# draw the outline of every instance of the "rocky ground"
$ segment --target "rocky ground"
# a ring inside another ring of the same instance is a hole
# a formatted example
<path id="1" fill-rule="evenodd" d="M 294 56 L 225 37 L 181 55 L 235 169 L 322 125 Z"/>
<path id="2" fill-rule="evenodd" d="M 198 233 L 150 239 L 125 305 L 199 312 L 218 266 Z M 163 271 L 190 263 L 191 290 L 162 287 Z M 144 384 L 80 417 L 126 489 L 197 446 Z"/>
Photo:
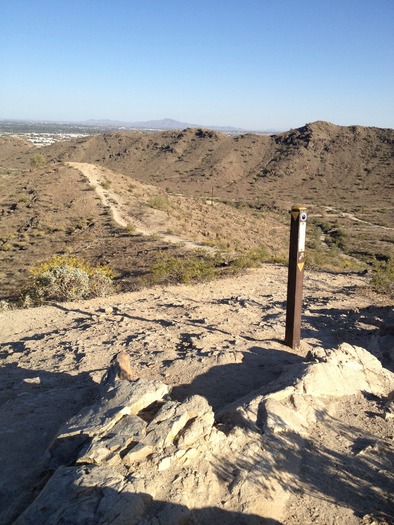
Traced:
<path id="1" fill-rule="evenodd" d="M 0 313 L 1 407 L 0 461 L 1 523 L 39 523 L 143 523 L 150 524 L 189 523 L 353 524 L 392 523 L 393 447 L 394 426 L 387 397 L 393 387 L 394 316 L 391 304 L 367 291 L 365 276 L 308 272 L 305 279 L 302 345 L 297 351 L 283 345 L 287 272 L 283 266 L 267 265 L 242 276 L 193 286 L 160 287 L 101 299 Z M 99 386 L 113 356 L 124 350 L 138 380 Z M 111 459 L 102 451 L 114 439 L 123 442 Z M 86 441 L 69 448 L 75 437 Z M 92 428 L 92 418 L 103 414 Z M 99 444 L 94 454 L 87 447 Z"/>

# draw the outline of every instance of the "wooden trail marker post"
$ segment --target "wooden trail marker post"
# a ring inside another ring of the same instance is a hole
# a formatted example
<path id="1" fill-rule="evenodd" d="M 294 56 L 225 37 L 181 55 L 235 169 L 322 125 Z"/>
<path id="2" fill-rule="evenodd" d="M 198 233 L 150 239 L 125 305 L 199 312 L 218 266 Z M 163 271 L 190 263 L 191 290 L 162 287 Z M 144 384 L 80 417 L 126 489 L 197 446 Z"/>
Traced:
<path id="1" fill-rule="evenodd" d="M 301 206 L 293 206 L 291 210 L 291 220 L 290 239 L 289 256 L 288 279 L 286 317 L 286 321 L 285 344 L 294 349 L 300 347 L 301 325 L 302 301 L 305 255 L 306 224 L 307 216 L 306 208 Z"/>

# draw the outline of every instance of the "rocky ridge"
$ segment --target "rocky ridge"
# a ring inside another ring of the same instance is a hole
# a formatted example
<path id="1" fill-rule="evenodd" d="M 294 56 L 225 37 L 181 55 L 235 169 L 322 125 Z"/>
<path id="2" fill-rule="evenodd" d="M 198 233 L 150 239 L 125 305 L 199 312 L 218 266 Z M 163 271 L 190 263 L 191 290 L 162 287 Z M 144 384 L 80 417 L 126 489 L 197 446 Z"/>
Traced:
<path id="1" fill-rule="evenodd" d="M 394 374 L 384 369 L 378 360 L 362 348 L 345 344 L 330 352 L 320 351 L 310 356 L 313 361 L 305 365 L 293 365 L 272 385 L 267 385 L 264 390 L 275 390 L 267 394 L 254 393 L 251 400 L 223 410 L 218 417 L 222 427 L 216 423 L 213 411 L 204 397 L 193 395 L 181 403 L 167 398 L 170 388 L 162 382 L 142 380 L 104 381 L 99 399 L 65 424 L 60 430 L 49 451 L 49 464 L 55 471 L 43 491 L 17 521 L 15 525 L 66 523 L 78 525 L 82 523 L 113 524 L 160 524 L 211 523 L 223 511 L 220 518 L 223 523 L 272 523 L 281 518 L 288 497 L 296 485 L 305 441 L 318 418 L 325 425 L 335 416 L 335 399 L 363 394 L 388 399 L 394 387 Z M 389 512 L 394 479 L 385 461 L 394 457 L 394 448 L 387 439 L 363 447 L 361 463 L 373 462 L 387 477 L 387 486 L 375 486 L 367 482 L 372 497 L 367 505 L 379 505 L 380 514 Z M 391 413 L 386 406 L 385 419 L 391 419 Z M 239 510 L 246 516 L 239 522 Z"/>

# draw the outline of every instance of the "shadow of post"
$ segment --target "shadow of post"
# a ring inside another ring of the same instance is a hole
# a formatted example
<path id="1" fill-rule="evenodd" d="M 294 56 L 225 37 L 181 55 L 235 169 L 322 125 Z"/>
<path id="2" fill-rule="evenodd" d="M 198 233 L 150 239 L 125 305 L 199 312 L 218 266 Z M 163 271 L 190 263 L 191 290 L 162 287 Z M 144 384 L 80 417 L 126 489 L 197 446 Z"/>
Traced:
<path id="1" fill-rule="evenodd" d="M 198 376 L 189 384 L 184 384 L 174 387 L 172 391 L 172 398 L 181 401 L 192 395 L 200 395 L 206 398 L 214 410 L 216 412 L 225 406 L 274 381 L 279 377 L 287 366 L 302 362 L 302 358 L 290 352 L 253 346 L 248 351 L 243 353 L 243 359 L 241 363 L 225 364 L 211 367 L 208 371 Z"/>

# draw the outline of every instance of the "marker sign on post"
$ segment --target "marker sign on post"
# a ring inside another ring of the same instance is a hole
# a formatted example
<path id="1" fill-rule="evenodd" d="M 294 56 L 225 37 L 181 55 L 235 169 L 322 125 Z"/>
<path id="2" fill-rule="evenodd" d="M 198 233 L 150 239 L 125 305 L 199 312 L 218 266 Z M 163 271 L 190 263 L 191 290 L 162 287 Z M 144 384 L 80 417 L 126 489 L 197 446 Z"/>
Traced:
<path id="1" fill-rule="evenodd" d="M 303 281 L 305 257 L 306 225 L 307 215 L 306 208 L 301 206 L 293 206 L 291 212 L 291 221 L 288 276 L 287 303 L 286 316 L 286 327 L 285 344 L 293 349 L 298 348 L 300 344 L 301 326 L 302 296 Z"/>
<path id="2" fill-rule="evenodd" d="M 306 230 L 306 222 L 304 221 L 305 222 L 300 222 L 299 228 L 298 247 L 298 252 L 304 252 L 305 250 Z"/>

